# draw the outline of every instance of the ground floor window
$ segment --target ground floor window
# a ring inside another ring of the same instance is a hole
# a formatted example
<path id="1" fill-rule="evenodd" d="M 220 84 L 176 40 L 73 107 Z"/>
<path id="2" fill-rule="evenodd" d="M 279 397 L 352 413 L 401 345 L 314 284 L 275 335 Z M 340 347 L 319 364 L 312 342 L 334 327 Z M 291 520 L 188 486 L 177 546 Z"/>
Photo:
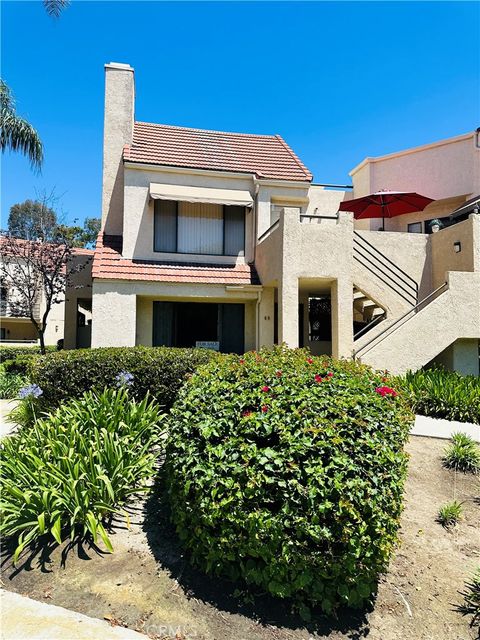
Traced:
<path id="1" fill-rule="evenodd" d="M 197 303 L 165 301 L 159 301 L 153 303 L 153 346 L 191 347 L 200 346 L 204 343 L 225 353 L 244 353 L 244 342 L 245 308 L 244 304 L 228 303 L 219 304 L 215 303 Z"/>

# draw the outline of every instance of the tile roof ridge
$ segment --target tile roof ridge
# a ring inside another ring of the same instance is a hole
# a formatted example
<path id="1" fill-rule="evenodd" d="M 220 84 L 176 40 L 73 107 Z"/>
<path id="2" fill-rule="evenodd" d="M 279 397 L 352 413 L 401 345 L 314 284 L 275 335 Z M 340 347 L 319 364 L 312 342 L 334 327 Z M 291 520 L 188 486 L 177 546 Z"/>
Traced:
<path id="1" fill-rule="evenodd" d="M 313 175 L 303 163 L 300 159 L 286 142 L 279 134 L 276 134 L 275 137 L 284 147 L 302 170 L 308 180 L 313 181 Z"/>
<path id="2" fill-rule="evenodd" d="M 154 123 L 136 120 L 134 124 L 137 125 L 144 125 L 168 129 L 184 131 L 204 133 L 209 133 L 226 135 L 247 137 L 273 140 L 279 137 L 273 134 L 258 134 L 239 132 L 226 131 L 210 129 L 205 129 L 192 127 L 188 127 L 176 125 L 171 125 L 160 123 Z"/>

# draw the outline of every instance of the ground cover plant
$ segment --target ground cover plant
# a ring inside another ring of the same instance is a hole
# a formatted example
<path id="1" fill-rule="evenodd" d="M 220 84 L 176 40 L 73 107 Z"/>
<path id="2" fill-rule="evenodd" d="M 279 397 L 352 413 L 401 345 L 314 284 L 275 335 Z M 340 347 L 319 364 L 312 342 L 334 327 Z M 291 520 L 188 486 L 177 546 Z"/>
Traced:
<path id="1" fill-rule="evenodd" d="M 436 520 L 446 528 L 452 527 L 457 524 L 460 519 L 462 515 L 462 505 L 457 500 L 443 505 L 440 509 Z"/>
<path id="2" fill-rule="evenodd" d="M 89 534 L 96 540 L 99 535 L 108 549 L 112 549 L 104 524 L 113 513 L 118 513 L 131 495 L 145 489 L 154 471 L 156 456 L 154 448 L 161 443 L 162 416 L 157 405 L 146 397 L 140 402 L 131 401 L 124 384 L 120 389 L 108 389 L 99 394 L 90 392 L 61 406 L 55 413 L 37 420 L 30 426 L 3 440 L 1 444 L 1 468 L 0 533 L 15 539 L 17 545 L 14 557 L 15 562 L 24 548 L 44 534 L 51 534 L 59 544 L 65 535 L 71 537 Z"/>
<path id="3" fill-rule="evenodd" d="M 471 626 L 480 625 L 480 566 L 471 579 L 465 584 L 465 588 L 461 593 L 464 599 L 463 603 L 457 607 L 457 610 L 464 615 L 468 616 L 472 615 Z"/>
<path id="4" fill-rule="evenodd" d="M 443 462 L 446 467 L 467 473 L 476 473 L 480 472 L 480 447 L 471 437 L 464 433 L 459 432 L 452 435 L 452 443 L 444 450 Z"/>
<path id="5" fill-rule="evenodd" d="M 408 372 L 403 379 L 399 379 L 399 383 L 402 387 L 411 405 L 414 412 L 422 415 L 466 422 L 480 423 L 480 378 L 476 376 L 465 376 L 438 368 L 433 368 L 412 372 Z"/>
<path id="6" fill-rule="evenodd" d="M 115 386 L 117 377 L 120 371 L 130 372 L 133 377 L 130 392 L 131 396 L 140 399 L 148 394 L 166 409 L 170 408 L 187 376 L 211 359 L 218 356 L 215 352 L 203 349 L 186 349 L 162 347 L 139 347 L 129 347 L 69 350 L 48 354 L 44 357 L 32 360 L 29 367 L 29 379 L 44 391 L 40 403 L 42 410 L 51 410 L 70 398 L 79 397 L 86 391 L 93 389 L 101 390 L 106 386 Z"/>
<path id="7" fill-rule="evenodd" d="M 387 378 L 358 363 L 311 357 L 307 351 L 278 348 L 239 356 L 226 356 L 203 367 L 186 382 L 171 412 L 166 457 L 166 476 L 173 521 L 183 545 L 189 550 L 192 561 L 208 573 L 240 579 L 275 596 L 289 599 L 306 618 L 310 607 L 318 605 L 328 614 L 340 605 L 361 606 L 375 590 L 379 573 L 385 569 L 396 541 L 407 461 L 403 448 L 413 416 Z"/>
<path id="8" fill-rule="evenodd" d="M 18 346 L 20 347 L 2 345 L 0 348 L 0 364 L 8 360 L 14 360 L 19 357 L 26 358 L 33 356 L 37 356 L 41 355 L 40 349 L 41 348 L 37 346 L 25 347 Z M 57 346 L 46 346 L 46 350 L 48 353 L 57 351 Z"/>
<path id="9" fill-rule="evenodd" d="M 0 399 L 11 399 L 16 398 L 20 389 L 26 384 L 27 380 L 24 375 L 7 371 L 3 365 L 0 365 Z"/>

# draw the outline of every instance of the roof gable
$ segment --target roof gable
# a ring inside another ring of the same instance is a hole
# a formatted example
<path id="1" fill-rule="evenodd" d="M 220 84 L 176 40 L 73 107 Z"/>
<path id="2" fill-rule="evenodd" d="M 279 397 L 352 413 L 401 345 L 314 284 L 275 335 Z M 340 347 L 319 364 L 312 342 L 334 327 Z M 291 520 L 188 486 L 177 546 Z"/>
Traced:
<path id="1" fill-rule="evenodd" d="M 313 176 L 301 161 L 279 135 L 260 135 L 214 131 L 140 122 L 135 122 L 132 144 L 124 147 L 124 161 L 137 163 L 255 174 L 260 178 L 309 182 Z"/>

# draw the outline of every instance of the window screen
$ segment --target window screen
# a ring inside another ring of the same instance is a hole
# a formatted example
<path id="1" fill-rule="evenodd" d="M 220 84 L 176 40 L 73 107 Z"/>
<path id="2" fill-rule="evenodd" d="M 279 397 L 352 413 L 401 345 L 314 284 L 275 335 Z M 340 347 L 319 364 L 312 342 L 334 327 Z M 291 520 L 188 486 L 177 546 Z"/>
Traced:
<path id="1" fill-rule="evenodd" d="M 155 200 L 154 209 L 154 251 L 163 252 L 177 252 L 177 202 L 164 200 Z"/>
<path id="2" fill-rule="evenodd" d="M 245 246 L 245 208 L 240 206 L 224 206 L 224 254 L 230 256 L 243 255 Z"/>

